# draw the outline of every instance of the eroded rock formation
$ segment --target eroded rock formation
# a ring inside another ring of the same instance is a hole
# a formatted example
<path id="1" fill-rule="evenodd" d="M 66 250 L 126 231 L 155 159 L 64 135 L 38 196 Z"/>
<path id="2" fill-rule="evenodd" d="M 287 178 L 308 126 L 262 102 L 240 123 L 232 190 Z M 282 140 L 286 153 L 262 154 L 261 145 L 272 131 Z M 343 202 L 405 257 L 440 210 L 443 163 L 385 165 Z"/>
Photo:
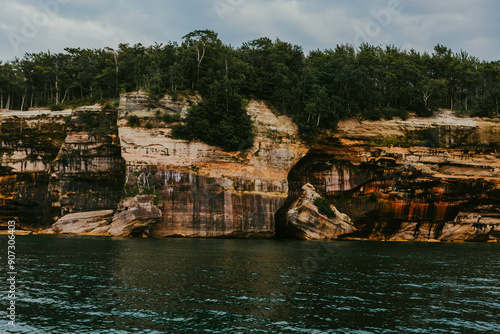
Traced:
<path id="1" fill-rule="evenodd" d="M 44 231 L 44 233 L 51 234 L 70 234 L 93 235 L 108 235 L 109 226 L 113 218 L 114 210 L 102 210 L 100 211 L 92 211 L 68 214 L 61 218 L 48 229 Z"/>
<path id="2" fill-rule="evenodd" d="M 18 223 L 18 227 L 36 231 L 45 229 L 67 214 L 103 210 L 114 210 L 121 199 L 125 177 L 125 164 L 121 156 L 117 128 L 117 110 L 93 106 L 58 112 L 42 109 L 35 109 L 27 112 L 5 111 L 1 112 L 0 137 L 1 141 L 0 178 L 0 198 L 2 202 L 0 213 L 3 223 L 14 218 Z"/>
<path id="3" fill-rule="evenodd" d="M 278 234 L 284 226 L 286 210 L 300 195 L 302 185 L 308 182 L 312 184 L 322 196 L 327 196 L 338 209 L 351 217 L 358 231 L 342 237 L 356 239 L 388 240 L 495 241 L 500 239 L 500 120 L 460 118 L 444 111 L 440 115 L 427 119 L 411 118 L 406 121 L 397 120 L 372 122 L 352 120 L 340 123 L 338 131 L 329 139 L 315 146 L 306 157 L 294 166 L 289 175 L 290 195 L 284 208 L 278 215 Z"/>
<path id="4" fill-rule="evenodd" d="M 8 220 L 16 220 L 18 227 L 32 230 L 41 227 L 48 226 L 53 222 L 50 217 L 54 214 L 49 199 L 49 190 L 50 175 L 48 171 L 53 161 L 56 157 L 66 137 L 66 130 L 72 111 L 68 110 L 56 112 L 44 109 L 38 109 L 24 112 L 6 111 L 0 111 L 0 224 L 4 226 Z"/>
<path id="5" fill-rule="evenodd" d="M 291 167 L 307 153 L 308 148 L 298 140 L 298 128 L 288 117 L 275 115 L 261 102 L 251 101 L 247 109 L 254 122 L 255 145 L 244 153 L 227 152 L 200 142 L 189 142 L 171 138 L 171 124 L 162 123 L 157 116 L 167 114 L 184 116 L 189 102 L 173 102 L 169 97 L 151 105 L 141 92 L 122 95 L 120 110 L 119 131 L 123 155 L 127 164 L 127 183 L 124 191 L 128 196 L 140 193 L 151 193 L 157 196 L 162 215 L 158 223 L 150 227 L 150 235 L 155 237 L 174 236 L 199 237 L 273 237 L 275 230 L 275 214 L 285 201 L 288 191 L 287 174 Z M 135 128 L 128 126 L 127 118 L 135 115 L 142 118 L 143 125 Z M 143 126 L 147 123 L 153 124 L 149 129 Z M 198 97 L 190 97 L 194 102 Z"/>
<path id="6" fill-rule="evenodd" d="M 70 213 L 116 209 L 122 195 L 123 185 L 125 181 L 125 162 L 121 155 L 120 143 L 118 137 L 117 124 L 117 110 L 110 108 L 103 108 L 99 106 L 77 108 L 72 114 L 66 138 L 56 158 L 52 163 L 49 171 L 51 179 L 49 187 L 51 206 L 60 210 L 54 214 L 56 219 Z"/>
<path id="7" fill-rule="evenodd" d="M 286 213 L 286 230 L 289 236 L 296 238 L 310 240 L 333 239 L 338 239 L 339 236 L 354 232 L 356 230 L 351 223 L 351 219 L 346 215 L 341 213 L 331 204 L 330 207 L 333 217 L 331 218 L 319 212 L 318 207 L 314 204 L 317 199 L 321 197 L 312 185 L 308 183 L 302 187 L 303 193 L 291 206 Z"/>
<path id="8" fill-rule="evenodd" d="M 160 209 L 155 205 L 153 203 L 155 196 L 153 195 L 143 195 L 141 196 L 136 196 L 132 198 L 128 198 L 121 202 L 118 207 L 118 211 L 114 216 L 108 232 L 110 235 L 119 237 L 132 236 L 149 236 L 149 230 L 158 220 L 162 215 Z"/>
<path id="9" fill-rule="evenodd" d="M 500 123 L 499 119 L 459 118 L 445 111 L 433 118 L 381 121 L 373 122 L 352 120 L 341 122 L 336 132 L 310 150 L 298 138 L 297 126 L 287 117 L 277 116 L 261 102 L 251 101 L 247 109 L 254 123 L 255 145 L 244 153 L 228 152 L 201 143 L 172 139 L 171 127 L 179 117 L 185 117 L 188 106 L 200 97 L 194 96 L 175 101 L 168 97 L 154 103 L 140 92 L 122 95 L 119 110 L 94 106 L 56 112 L 40 109 L 23 112 L 4 111 L 0 113 L 0 217 L 3 223 L 11 219 L 18 221 L 18 227 L 33 231 L 43 231 L 53 225 L 49 232 L 125 236 L 131 235 L 205 237 L 265 237 L 293 235 L 296 231 L 287 222 L 287 213 L 293 205 L 297 211 L 289 217 L 305 226 L 314 219 L 316 226 L 329 226 L 310 204 L 300 203 L 304 184 L 310 183 L 318 194 L 328 199 L 341 212 L 351 218 L 356 231 L 302 232 L 301 237 L 320 238 L 336 235 L 343 239 L 448 241 L 498 241 L 500 237 Z M 143 119 L 140 127 L 129 127 L 128 118 L 135 115 Z"/>
<path id="10" fill-rule="evenodd" d="M 155 195 L 140 195 L 132 198 L 125 199 L 119 203 L 117 211 L 111 210 L 106 210 L 85 212 L 68 214 L 61 218 L 48 229 L 43 233 L 96 235 L 121 237 L 138 236 L 148 236 L 150 227 L 155 224 L 162 215 L 161 210 L 153 203 Z"/>

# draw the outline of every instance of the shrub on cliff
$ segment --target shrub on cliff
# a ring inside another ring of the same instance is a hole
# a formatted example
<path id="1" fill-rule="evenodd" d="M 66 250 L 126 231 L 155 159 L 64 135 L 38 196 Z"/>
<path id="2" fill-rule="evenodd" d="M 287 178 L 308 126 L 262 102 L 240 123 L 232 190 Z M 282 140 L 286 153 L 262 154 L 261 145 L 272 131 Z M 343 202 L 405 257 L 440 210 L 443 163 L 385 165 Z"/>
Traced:
<path id="1" fill-rule="evenodd" d="M 166 113 L 162 115 L 160 114 L 157 118 L 168 124 L 179 122 L 181 118 L 179 113 L 172 114 L 168 113 Z"/>
<path id="2" fill-rule="evenodd" d="M 314 201 L 314 205 L 319 208 L 318 209 L 319 213 L 325 215 L 329 218 L 332 219 L 336 217 L 336 216 L 335 212 L 331 209 L 330 204 L 330 203 L 327 199 L 320 197 L 319 197 Z"/>
<path id="3" fill-rule="evenodd" d="M 139 117 L 135 115 L 131 115 L 133 116 L 129 116 L 127 120 L 130 127 L 134 127 L 139 126 L 141 125 L 141 121 Z"/>
<path id="4" fill-rule="evenodd" d="M 50 105 L 49 108 L 52 111 L 61 111 L 65 109 L 65 106 L 62 104 L 52 104 L 54 105 Z"/>
<path id="5" fill-rule="evenodd" d="M 190 108 L 184 124 L 178 125 L 173 127 L 173 136 L 179 138 L 189 140 L 198 139 L 210 145 L 218 146 L 229 151 L 240 151 L 252 146 L 254 141 L 252 130 L 252 123 L 250 117 L 245 110 L 243 98 L 234 92 L 235 86 L 228 80 L 226 79 L 221 82 L 216 81 L 211 87 L 212 94 L 205 96 L 202 102 Z"/>

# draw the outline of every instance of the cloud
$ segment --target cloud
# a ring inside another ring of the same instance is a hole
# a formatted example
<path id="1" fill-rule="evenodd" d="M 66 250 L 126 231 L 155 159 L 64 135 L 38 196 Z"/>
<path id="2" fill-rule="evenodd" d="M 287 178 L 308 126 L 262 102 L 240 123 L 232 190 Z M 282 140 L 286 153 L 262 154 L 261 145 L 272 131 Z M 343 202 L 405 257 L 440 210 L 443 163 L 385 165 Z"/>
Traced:
<path id="1" fill-rule="evenodd" d="M 393 44 L 400 47 L 432 52 L 433 46 L 439 43 L 450 47 L 457 52 L 462 49 L 473 55 L 489 60 L 499 59 L 500 47 L 498 32 L 500 28 L 500 3 L 494 0 L 439 0 L 359 0 L 355 2 L 346 0 L 327 1 L 319 0 L 165 0 L 122 1 L 108 0 L 5 0 L 0 15 L 0 60 L 7 60 L 22 56 L 26 52 L 52 51 L 59 52 L 68 47 L 102 48 L 106 46 L 115 47 L 120 43 L 140 43 L 147 45 L 157 42 L 180 41 L 183 35 L 195 29 L 214 29 L 224 42 L 237 46 L 246 41 L 264 36 L 281 39 L 302 46 L 305 50 L 333 48 L 338 44 L 356 44 L 360 32 L 369 27 L 376 30 L 368 36 L 370 44 L 381 45 Z M 389 24 L 381 24 L 373 13 L 380 13 L 387 10 L 391 1 L 401 1 L 402 13 L 391 15 Z M 49 22 L 35 26 L 38 30 L 34 37 L 25 38 L 28 23 L 42 22 L 45 14 L 49 17 Z M 56 13 L 48 13 L 41 4 L 50 2 L 62 1 Z M 24 38 L 18 46 L 12 44 L 12 35 Z"/>

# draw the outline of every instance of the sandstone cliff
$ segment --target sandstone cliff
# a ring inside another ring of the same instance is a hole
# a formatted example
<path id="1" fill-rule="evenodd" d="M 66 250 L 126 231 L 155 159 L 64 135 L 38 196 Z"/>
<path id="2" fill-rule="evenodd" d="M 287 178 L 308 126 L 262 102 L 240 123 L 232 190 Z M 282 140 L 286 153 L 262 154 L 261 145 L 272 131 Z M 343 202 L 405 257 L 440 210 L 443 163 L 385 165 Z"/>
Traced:
<path id="1" fill-rule="evenodd" d="M 369 122 L 353 120 L 341 122 L 337 130 L 310 150 L 298 138 L 297 126 L 287 117 L 274 115 L 262 102 L 251 101 L 247 109 L 254 122 L 255 145 L 244 153 L 226 152 L 199 142 L 188 142 L 171 138 L 171 127 L 199 97 L 193 96 L 174 101 L 169 97 L 153 102 L 140 92 L 122 95 L 119 110 L 95 106 L 55 112 L 39 108 L 26 112 L 4 111 L 0 113 L 0 216 L 3 222 L 16 218 L 22 228 L 33 231 L 122 236 L 259 237 L 296 235 L 289 224 L 291 218 L 301 221 L 299 211 L 296 216 L 286 214 L 293 204 L 298 207 L 304 184 L 310 183 L 318 193 L 351 219 L 356 231 L 338 230 L 334 237 L 345 239 L 448 241 L 496 241 L 500 239 L 500 120 L 460 118 L 445 110 L 433 118 Z M 130 127 L 130 116 L 141 117 L 140 126 Z M 318 226 L 326 226 L 318 213 L 312 210 L 306 213 L 319 219 Z"/>
<path id="2" fill-rule="evenodd" d="M 117 128 L 117 110 L 93 106 L 58 112 L 42 109 L 35 109 L 27 112 L 5 111 L 1 112 L 0 137 L 1 142 L 0 177 L 0 195 L 1 205 L 0 214 L 3 223 L 14 218 L 18 223 L 18 227 L 36 231 L 49 227 L 58 219 L 68 214 L 100 210 L 114 210 L 121 198 L 125 176 L 125 165 L 121 156 Z"/>
<path id="3" fill-rule="evenodd" d="M 142 93 L 122 94 L 120 109 L 119 132 L 123 156 L 127 164 L 126 194 L 148 193 L 155 194 L 157 203 L 163 213 L 159 222 L 150 228 L 149 235 L 157 237 L 172 236 L 211 237 L 272 237 L 275 231 L 275 214 L 285 201 L 288 191 L 287 175 L 292 166 L 307 153 L 308 148 L 298 140 L 298 127 L 286 116 L 276 116 L 261 102 L 251 101 L 246 109 L 254 122 L 255 145 L 245 152 L 226 152 L 199 142 L 190 142 L 173 139 L 171 135 L 171 124 L 163 123 L 158 116 L 167 114 L 184 117 L 189 103 L 197 100 L 196 96 L 186 97 L 184 101 L 173 101 L 168 96 L 153 105 Z M 142 118 L 142 126 L 133 128 L 128 125 L 127 118 L 135 115 Z"/>
<path id="4" fill-rule="evenodd" d="M 23 227 L 27 229 L 33 229 L 45 226 L 51 223 L 50 217 L 53 213 L 49 198 L 49 190 L 50 176 L 48 172 L 52 163 L 57 156 L 66 138 L 66 130 L 71 114 L 71 109 L 59 112 L 53 112 L 43 109 L 39 109 L 26 112 L 4 111 L 0 112 L 0 224 L 5 225 L 8 220 L 14 219 L 19 223 L 18 228 Z"/>
<path id="5" fill-rule="evenodd" d="M 358 231 L 344 236 L 344 238 L 381 240 L 497 241 L 500 237 L 500 120 L 459 118 L 447 111 L 442 111 L 436 117 L 427 119 L 411 118 L 405 121 L 397 120 L 372 122 L 351 120 L 340 123 L 337 131 L 330 137 L 313 148 L 306 157 L 294 166 L 289 175 L 290 197 L 278 216 L 278 235 L 284 229 L 286 210 L 300 195 L 302 186 L 310 182 L 322 196 L 327 196 L 337 208 L 351 217 Z"/>
<path id="6" fill-rule="evenodd" d="M 170 136 L 172 123 L 163 116 L 169 115 L 175 120 L 186 116 L 188 106 L 200 98 L 193 96 L 174 101 L 168 96 L 158 101 L 150 101 L 143 92 L 122 94 L 119 111 L 109 107 L 92 106 L 58 112 L 40 109 L 27 112 L 3 111 L 0 130 L 2 145 L 0 185 L 2 205 L 1 214 L 5 221 L 15 219 L 26 229 L 51 233 L 67 233 L 124 236 L 131 235 L 209 237 L 273 237 L 275 230 L 275 213 L 283 205 L 288 193 L 287 174 L 291 167 L 307 153 L 308 148 L 298 140 L 298 128 L 288 117 L 275 115 L 262 103 L 251 100 L 247 109 L 254 122 L 255 145 L 244 152 L 226 152 L 199 142 L 190 142 L 174 139 Z M 128 121 L 132 116 L 139 117 L 141 125 L 131 128 Z M 131 201 L 139 203 L 133 208 L 119 209 Z M 144 196 L 150 199 L 141 202 Z"/>

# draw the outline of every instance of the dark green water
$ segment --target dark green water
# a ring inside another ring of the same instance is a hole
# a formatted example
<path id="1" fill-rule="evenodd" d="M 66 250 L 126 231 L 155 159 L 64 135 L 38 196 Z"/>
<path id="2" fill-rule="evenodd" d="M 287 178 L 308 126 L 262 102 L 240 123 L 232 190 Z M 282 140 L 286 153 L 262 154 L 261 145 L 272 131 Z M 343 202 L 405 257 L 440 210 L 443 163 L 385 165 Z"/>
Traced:
<path id="1" fill-rule="evenodd" d="M 442 244 L 354 242 L 315 242 L 259 240 L 136 239 L 46 236 L 17 237 L 18 281 L 18 320 L 16 328 L 6 326 L 6 291 L 2 297 L 0 332 L 13 333 L 500 333 L 500 244 Z M 6 236 L 0 236 L 0 255 L 2 266 L 6 268 Z M 7 290 L 6 270 L 2 270 L 3 291 Z"/>

